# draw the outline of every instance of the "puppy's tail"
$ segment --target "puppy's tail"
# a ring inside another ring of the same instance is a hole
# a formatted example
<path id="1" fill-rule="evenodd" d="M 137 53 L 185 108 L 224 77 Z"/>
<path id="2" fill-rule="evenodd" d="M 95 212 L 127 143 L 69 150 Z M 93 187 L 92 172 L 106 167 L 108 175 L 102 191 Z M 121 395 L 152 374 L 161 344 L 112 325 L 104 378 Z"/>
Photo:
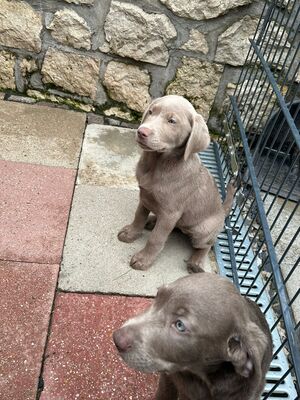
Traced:
<path id="1" fill-rule="evenodd" d="M 231 182 L 228 183 L 226 192 L 227 191 L 225 199 L 223 203 L 223 207 L 225 214 L 225 216 L 228 216 L 231 210 L 233 202 L 234 197 L 237 189 L 234 184 L 232 180 Z"/>

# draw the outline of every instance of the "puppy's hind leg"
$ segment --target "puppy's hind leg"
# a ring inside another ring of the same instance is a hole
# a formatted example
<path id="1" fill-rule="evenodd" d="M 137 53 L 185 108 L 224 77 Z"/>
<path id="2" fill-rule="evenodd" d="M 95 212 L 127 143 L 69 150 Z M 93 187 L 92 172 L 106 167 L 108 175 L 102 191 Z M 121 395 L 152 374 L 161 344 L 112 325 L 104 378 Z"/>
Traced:
<path id="1" fill-rule="evenodd" d="M 187 269 L 189 273 L 205 272 L 205 261 L 209 252 L 209 251 L 214 244 L 216 240 L 217 236 L 221 230 L 224 222 L 224 215 L 220 214 L 219 215 L 215 215 L 208 218 L 191 233 L 190 236 L 194 251 L 192 255 L 187 262 Z"/>
<path id="2" fill-rule="evenodd" d="M 211 247 L 212 246 L 207 246 L 209 247 L 199 248 L 194 248 L 194 252 L 193 253 L 187 262 L 187 269 L 189 273 L 193 273 L 204 272 L 204 262 L 209 251 Z"/>

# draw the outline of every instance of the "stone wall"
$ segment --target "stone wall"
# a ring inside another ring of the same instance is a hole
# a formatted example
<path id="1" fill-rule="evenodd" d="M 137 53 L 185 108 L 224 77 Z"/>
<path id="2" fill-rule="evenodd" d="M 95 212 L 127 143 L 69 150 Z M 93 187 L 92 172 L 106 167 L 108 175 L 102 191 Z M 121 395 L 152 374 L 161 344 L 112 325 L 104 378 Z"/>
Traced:
<path id="1" fill-rule="evenodd" d="M 0 90 L 19 92 L 39 100 L 44 99 L 60 103 L 66 103 L 77 108 L 98 113 L 122 120 L 131 121 L 138 119 L 149 100 L 167 93 L 180 94 L 186 96 L 209 122 L 211 129 L 217 129 L 227 86 L 236 82 L 249 48 L 248 38 L 253 36 L 262 7 L 261 1 L 245 0 L 123 0 L 0 0 Z"/>

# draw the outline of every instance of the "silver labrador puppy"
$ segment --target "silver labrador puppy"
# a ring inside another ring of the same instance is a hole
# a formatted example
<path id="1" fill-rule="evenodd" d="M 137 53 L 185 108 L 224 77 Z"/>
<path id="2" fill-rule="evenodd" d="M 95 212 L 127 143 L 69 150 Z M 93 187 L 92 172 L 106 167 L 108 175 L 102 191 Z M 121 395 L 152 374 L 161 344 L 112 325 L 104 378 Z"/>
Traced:
<path id="1" fill-rule="evenodd" d="M 119 240 L 126 242 L 132 242 L 141 235 L 151 210 L 157 220 L 144 249 L 132 257 L 130 264 L 134 269 L 145 270 L 149 268 L 164 245 L 171 231 L 176 227 L 191 238 L 194 251 L 187 264 L 189 272 L 202 272 L 203 261 L 209 250 L 223 226 L 225 216 L 230 211 L 235 190 L 233 186 L 229 185 L 226 198 L 223 205 L 213 177 L 203 165 L 196 153 L 206 149 L 210 142 L 210 138 L 207 126 L 201 115 L 197 113 L 189 101 L 180 96 L 170 95 L 154 100 L 145 112 L 140 126 L 137 131 L 136 140 L 143 152 L 137 166 L 136 174 L 140 190 L 140 201 L 132 223 L 122 228 L 118 235 Z"/>
<path id="2" fill-rule="evenodd" d="M 228 279 L 214 274 L 201 273 L 181 278 L 169 285 L 160 288 L 152 305 L 143 313 L 129 320 L 118 330 L 114 332 L 113 337 L 116 346 L 121 356 L 130 367 L 143 372 L 160 372 L 160 380 L 155 400 L 259 400 L 265 384 L 265 376 L 272 358 L 272 340 L 267 323 L 257 304 L 242 296 Z"/>

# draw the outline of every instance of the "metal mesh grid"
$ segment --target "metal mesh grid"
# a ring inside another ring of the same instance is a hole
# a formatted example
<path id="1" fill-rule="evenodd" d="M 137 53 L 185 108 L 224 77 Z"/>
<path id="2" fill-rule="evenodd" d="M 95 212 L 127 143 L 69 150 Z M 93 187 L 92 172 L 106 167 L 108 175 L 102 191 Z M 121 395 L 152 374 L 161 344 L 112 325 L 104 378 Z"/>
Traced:
<path id="1" fill-rule="evenodd" d="M 250 40 L 251 46 L 239 80 L 230 99 L 224 121 L 224 127 L 221 138 L 200 157 L 215 176 L 221 192 L 224 197 L 226 184 L 233 176 L 238 189 L 232 216 L 226 220 L 226 231 L 220 235 L 215 248 L 221 273 L 231 278 L 242 294 L 249 296 L 259 304 L 266 317 L 272 332 L 274 348 L 273 362 L 267 378 L 267 384 L 262 398 L 286 398 L 294 400 L 299 398 L 300 368 L 299 328 L 300 324 L 300 255 L 300 211 L 299 207 L 300 193 L 300 73 L 299 69 L 300 51 L 300 3 L 295 0 L 266 1 L 254 38 Z"/>
<path id="2" fill-rule="evenodd" d="M 247 229 L 244 225 L 244 220 L 241 216 L 239 207 L 237 206 L 230 218 L 232 226 L 235 226 L 235 231 L 227 225 L 226 230 L 219 235 L 215 247 L 216 258 L 220 269 L 220 274 L 234 280 L 232 264 L 232 257 L 230 253 L 230 240 L 228 236 L 232 235 L 232 243 L 234 248 L 236 264 L 239 264 L 237 275 L 241 293 L 254 300 L 258 299 L 257 302 L 263 312 L 265 312 L 266 318 L 270 327 L 275 326 L 277 318 L 272 308 L 268 308 L 270 301 L 269 293 L 264 288 L 264 279 L 259 273 L 259 266 L 255 260 L 254 253 L 251 248 L 251 242 L 247 233 Z M 274 355 L 266 380 L 266 386 L 262 398 L 296 400 L 297 394 L 293 377 L 291 373 L 289 364 L 278 329 L 276 328 L 272 330 L 272 334 L 274 349 L 277 349 Z M 227 171 L 221 176 L 218 166 L 219 161 L 225 166 L 224 157 L 220 148 L 215 142 L 207 151 L 201 154 L 201 158 L 203 162 L 213 175 L 221 192 L 224 182 L 223 177 L 227 175 Z"/>

